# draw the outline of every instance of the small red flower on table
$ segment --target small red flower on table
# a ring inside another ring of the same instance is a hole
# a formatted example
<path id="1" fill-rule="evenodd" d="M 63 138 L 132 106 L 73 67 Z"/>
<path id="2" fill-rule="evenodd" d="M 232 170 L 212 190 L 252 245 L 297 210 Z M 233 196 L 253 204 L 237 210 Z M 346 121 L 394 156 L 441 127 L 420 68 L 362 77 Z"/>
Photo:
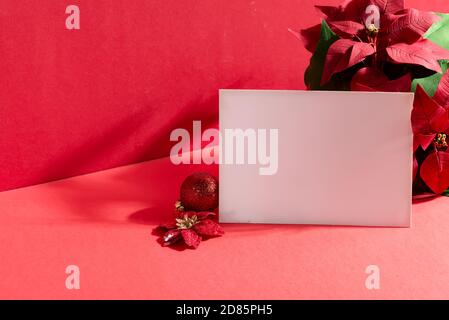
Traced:
<path id="1" fill-rule="evenodd" d="M 174 221 L 161 225 L 157 228 L 165 232 L 162 237 L 162 246 L 169 246 L 182 241 L 189 247 L 196 249 L 204 238 L 214 237 L 223 235 L 224 231 L 218 223 L 212 219 L 215 215 L 215 213 L 211 212 L 179 211 L 177 217 L 175 217 Z"/>

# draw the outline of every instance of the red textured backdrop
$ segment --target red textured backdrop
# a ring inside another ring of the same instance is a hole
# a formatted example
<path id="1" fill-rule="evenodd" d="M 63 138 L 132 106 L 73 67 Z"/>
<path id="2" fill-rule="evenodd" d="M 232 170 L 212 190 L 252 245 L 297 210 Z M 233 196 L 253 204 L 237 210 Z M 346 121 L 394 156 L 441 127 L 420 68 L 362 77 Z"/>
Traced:
<path id="1" fill-rule="evenodd" d="M 218 121 L 218 88 L 246 88 L 303 89 L 303 75 L 309 56 L 300 42 L 287 32 L 287 28 L 299 29 L 316 23 L 320 17 L 313 8 L 313 4 L 338 4 L 340 0 L 163 0 L 100 0 L 92 1 L 30 0 L 26 1 L 2 0 L 0 4 L 0 191 L 160 157 L 169 154 L 169 133 L 173 128 L 190 126 L 192 120 L 197 119 L 213 125 Z M 81 13 L 81 30 L 67 30 L 65 26 L 65 7 L 71 4 L 79 5 Z M 406 1 L 408 6 L 437 11 L 449 11 L 446 0 Z"/>

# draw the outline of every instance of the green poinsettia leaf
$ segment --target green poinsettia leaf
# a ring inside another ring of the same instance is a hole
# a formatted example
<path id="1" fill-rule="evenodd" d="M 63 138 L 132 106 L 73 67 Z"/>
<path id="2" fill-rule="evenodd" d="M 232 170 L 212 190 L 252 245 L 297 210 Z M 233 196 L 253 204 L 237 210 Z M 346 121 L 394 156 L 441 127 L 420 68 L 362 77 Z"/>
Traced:
<path id="1" fill-rule="evenodd" d="M 305 83 L 309 89 L 316 90 L 320 90 L 322 89 L 320 85 L 325 62 L 326 56 L 329 48 L 339 37 L 332 31 L 328 25 L 325 20 L 323 20 L 321 26 L 320 38 L 317 44 L 316 49 L 310 61 L 310 63 L 305 73 L 304 79 Z"/>
<path id="2" fill-rule="evenodd" d="M 447 190 L 444 192 L 443 192 L 442 196 L 444 196 L 449 197 L 449 189 Z"/>
<path id="3" fill-rule="evenodd" d="M 439 63 L 442 69 L 443 73 L 436 73 L 430 76 L 423 78 L 418 78 L 413 80 L 412 85 L 412 91 L 415 91 L 418 84 L 426 91 L 428 95 L 432 97 L 435 93 L 443 75 L 448 69 L 449 67 L 449 62 L 446 60 L 440 60 Z"/>
<path id="4" fill-rule="evenodd" d="M 429 40 L 444 48 L 449 50 L 449 14 L 436 13 L 442 18 L 440 20 L 433 24 L 425 34 L 424 37 Z M 412 84 L 412 90 L 415 91 L 418 84 L 431 96 L 434 95 L 439 84 L 443 74 L 448 70 L 448 61 L 444 60 L 440 61 L 440 63 L 443 73 L 436 73 L 428 77 L 423 78 L 415 79 Z"/>
<path id="5" fill-rule="evenodd" d="M 425 34 L 423 37 L 435 43 L 444 48 L 449 50 L 449 14 L 445 14 L 437 13 L 442 18 L 438 22 L 434 23 Z"/>

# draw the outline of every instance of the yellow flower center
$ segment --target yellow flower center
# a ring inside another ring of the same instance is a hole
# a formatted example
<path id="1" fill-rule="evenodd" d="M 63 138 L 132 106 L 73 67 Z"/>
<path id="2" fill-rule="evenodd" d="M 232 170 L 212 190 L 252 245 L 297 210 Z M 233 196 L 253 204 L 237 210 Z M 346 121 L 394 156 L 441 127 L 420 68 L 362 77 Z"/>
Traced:
<path id="1" fill-rule="evenodd" d="M 175 209 L 179 211 L 184 211 L 184 209 L 185 209 L 180 200 L 179 200 L 175 202 Z"/>
<path id="2" fill-rule="evenodd" d="M 376 35 L 379 31 L 379 28 L 375 27 L 377 26 L 373 24 L 371 24 L 366 27 L 366 28 L 369 35 L 372 36 Z"/>
<path id="3" fill-rule="evenodd" d="M 433 142 L 435 146 L 438 150 L 440 150 L 444 149 L 448 147 L 448 144 L 446 140 L 447 136 L 447 135 L 443 133 L 439 133 L 435 138 Z"/>
<path id="4" fill-rule="evenodd" d="M 184 217 L 182 218 L 177 218 L 176 221 L 177 222 L 176 225 L 178 228 L 179 229 L 189 229 L 193 227 L 194 225 L 198 223 L 198 219 L 196 215 L 194 215 L 190 217 L 188 215 L 184 215 Z"/>

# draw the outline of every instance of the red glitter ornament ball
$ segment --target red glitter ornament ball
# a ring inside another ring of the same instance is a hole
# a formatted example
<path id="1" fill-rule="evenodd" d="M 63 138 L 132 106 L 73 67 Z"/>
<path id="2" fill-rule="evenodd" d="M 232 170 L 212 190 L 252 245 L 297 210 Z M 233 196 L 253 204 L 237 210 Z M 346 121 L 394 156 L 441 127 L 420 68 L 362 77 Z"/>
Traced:
<path id="1" fill-rule="evenodd" d="M 180 201 L 185 210 L 190 210 L 199 212 L 202 211 L 212 211 L 218 207 L 218 182 L 216 178 L 208 173 L 201 172 L 192 174 L 185 179 L 181 186 L 180 193 Z"/>

